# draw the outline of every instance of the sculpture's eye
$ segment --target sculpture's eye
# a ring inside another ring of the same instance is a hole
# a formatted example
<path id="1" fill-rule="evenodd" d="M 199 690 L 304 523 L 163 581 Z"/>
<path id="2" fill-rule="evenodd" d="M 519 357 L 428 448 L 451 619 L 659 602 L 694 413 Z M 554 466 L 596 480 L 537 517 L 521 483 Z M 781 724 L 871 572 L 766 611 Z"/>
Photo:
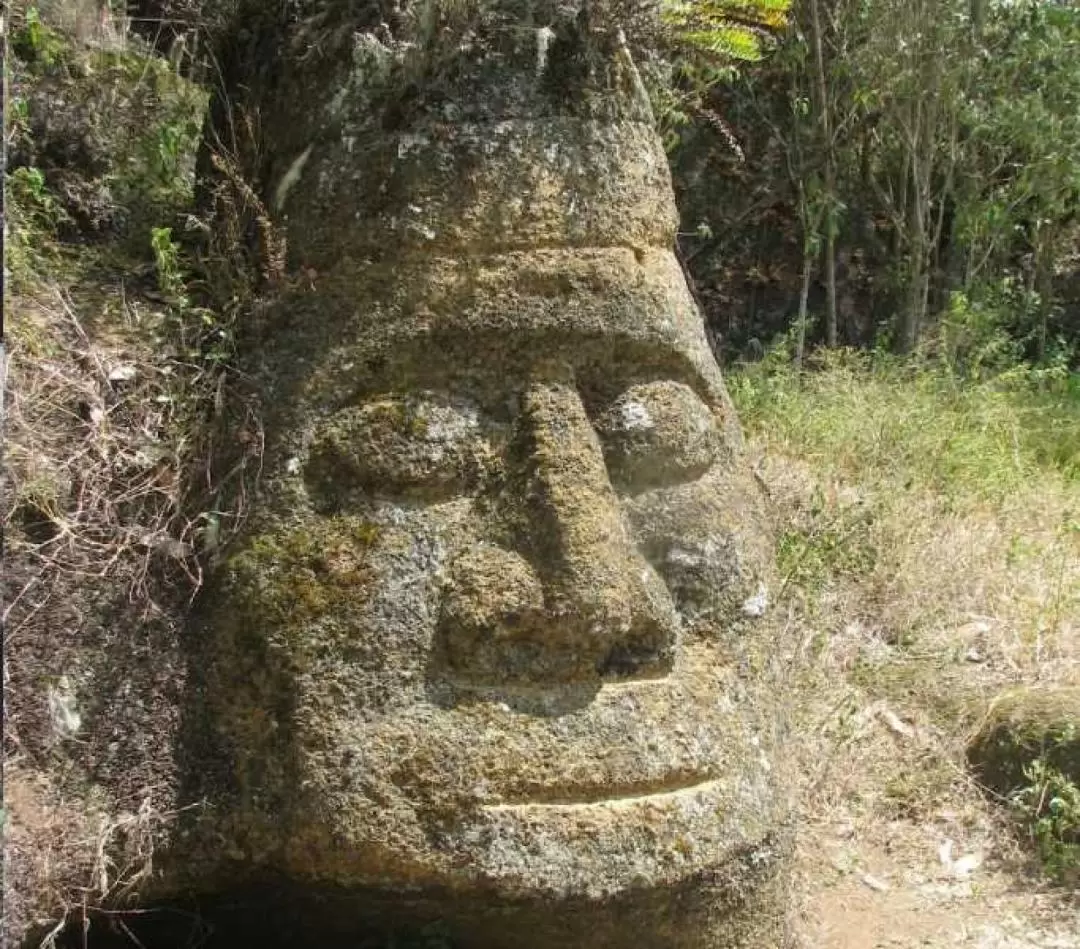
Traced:
<path id="1" fill-rule="evenodd" d="M 471 403 L 428 395 L 417 398 L 385 398 L 340 411 L 319 425 L 305 472 L 310 486 L 323 498 L 339 500 L 355 488 L 374 496 L 411 497 L 432 502 L 467 492 L 477 484 L 490 462 L 490 452 L 481 432 L 478 411 Z"/>
<path id="2" fill-rule="evenodd" d="M 658 381 L 631 387 L 606 408 L 595 423 L 603 443 L 605 458 L 615 488 L 632 492 L 694 480 L 704 474 L 719 458 L 722 447 L 722 435 L 713 412 L 692 389 L 683 384 L 670 381 Z"/>

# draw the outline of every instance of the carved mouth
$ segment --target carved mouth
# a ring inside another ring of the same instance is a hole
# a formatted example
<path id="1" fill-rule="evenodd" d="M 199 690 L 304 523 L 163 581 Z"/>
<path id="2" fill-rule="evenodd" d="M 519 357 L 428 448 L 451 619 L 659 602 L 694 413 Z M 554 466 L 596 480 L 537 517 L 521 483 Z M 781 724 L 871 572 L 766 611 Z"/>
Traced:
<path id="1" fill-rule="evenodd" d="M 680 796 L 691 796 L 707 791 L 719 783 L 715 778 L 700 774 L 690 775 L 673 775 L 660 780 L 619 788 L 610 785 L 539 790 L 533 794 L 486 807 L 488 811 L 499 811 L 529 809 L 541 809 L 552 810 L 583 807 L 632 805 L 646 802 L 663 803 L 675 803 Z"/>

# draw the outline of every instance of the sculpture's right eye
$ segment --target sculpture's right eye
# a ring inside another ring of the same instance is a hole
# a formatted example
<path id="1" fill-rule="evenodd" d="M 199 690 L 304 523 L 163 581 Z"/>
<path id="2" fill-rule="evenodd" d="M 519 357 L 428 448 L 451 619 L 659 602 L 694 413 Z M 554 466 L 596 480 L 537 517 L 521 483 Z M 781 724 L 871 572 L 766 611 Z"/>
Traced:
<path id="1" fill-rule="evenodd" d="M 406 398 L 389 397 L 340 411 L 319 425 L 305 472 L 309 485 L 321 498 L 341 500 L 357 488 L 369 496 L 408 497 L 431 501 L 444 500 L 475 488 L 489 464 L 490 452 L 480 430 L 478 411 L 471 404 L 434 397 Z"/>
<path id="2" fill-rule="evenodd" d="M 605 460 L 614 485 L 620 490 L 630 493 L 692 481 L 704 474 L 723 454 L 723 438 L 714 413 L 689 386 L 672 381 L 658 381 L 631 386 L 601 414 L 595 423 L 604 447 Z"/>

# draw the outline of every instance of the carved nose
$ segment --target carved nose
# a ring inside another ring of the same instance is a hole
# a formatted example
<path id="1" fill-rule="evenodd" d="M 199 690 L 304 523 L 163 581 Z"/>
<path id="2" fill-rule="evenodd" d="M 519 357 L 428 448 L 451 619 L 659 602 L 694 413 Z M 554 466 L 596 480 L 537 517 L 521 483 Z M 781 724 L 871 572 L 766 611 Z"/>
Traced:
<path id="1" fill-rule="evenodd" d="M 518 488 L 513 494 L 514 550 L 491 546 L 475 549 L 459 561 L 445 611 L 452 662 L 463 671 L 471 666 L 478 674 L 514 678 L 578 678 L 582 676 L 637 677 L 664 675 L 671 667 L 678 623 L 672 601 L 660 578 L 637 551 L 629 535 L 606 470 L 601 447 L 576 389 L 569 383 L 537 383 L 526 392 Z"/>

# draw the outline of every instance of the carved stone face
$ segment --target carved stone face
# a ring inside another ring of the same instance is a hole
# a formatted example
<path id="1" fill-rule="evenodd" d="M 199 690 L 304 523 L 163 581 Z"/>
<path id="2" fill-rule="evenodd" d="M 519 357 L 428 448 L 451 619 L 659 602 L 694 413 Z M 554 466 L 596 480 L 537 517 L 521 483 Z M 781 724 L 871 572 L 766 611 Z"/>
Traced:
<path id="1" fill-rule="evenodd" d="M 214 838 L 221 854 L 244 866 L 347 888 L 451 893 L 450 903 L 483 894 L 506 903 L 556 900 L 592 904 L 689 887 L 745 901 L 749 869 L 775 859 L 767 844 L 784 811 L 772 769 L 778 703 L 765 609 L 771 554 L 758 495 L 739 454 L 738 427 L 672 245 L 676 217 L 662 149 L 642 114 L 602 121 L 585 114 L 417 122 L 405 132 L 351 131 L 339 97 L 330 93 L 337 132 L 312 147 L 298 131 L 276 163 L 285 186 L 268 183 L 290 225 L 290 252 L 318 275 L 283 303 L 262 372 L 269 415 L 264 486 L 246 536 L 227 558 L 204 607 L 199 700 L 220 759 Z M 653 940 L 658 945 L 714 945 L 703 935 Z M 517 80 L 540 87 L 546 80 L 530 66 Z M 514 99 L 547 110 L 528 88 Z M 618 946 L 640 925 L 628 916 Z M 294 110 L 296 127 L 319 121 Z"/>
<path id="2" fill-rule="evenodd" d="M 672 885 L 760 837 L 770 812 L 771 703 L 761 693 L 765 644 L 754 618 L 762 611 L 769 553 L 756 496 L 738 460 L 731 413 L 676 261 L 668 253 L 610 250 L 501 263 L 499 281 L 526 288 L 546 266 L 560 268 L 571 296 L 579 278 L 601 296 L 618 286 L 626 319 L 593 327 L 566 307 L 550 307 L 550 321 L 507 333 L 467 313 L 464 326 L 398 336 L 376 359 L 362 346 L 339 346 L 306 380 L 297 400 L 305 420 L 273 445 L 271 512 L 226 564 L 214 637 L 213 702 L 235 766 L 238 857 L 308 877 L 369 885 L 392 882 L 493 888 L 503 894 L 609 895 L 631 887 Z"/>

